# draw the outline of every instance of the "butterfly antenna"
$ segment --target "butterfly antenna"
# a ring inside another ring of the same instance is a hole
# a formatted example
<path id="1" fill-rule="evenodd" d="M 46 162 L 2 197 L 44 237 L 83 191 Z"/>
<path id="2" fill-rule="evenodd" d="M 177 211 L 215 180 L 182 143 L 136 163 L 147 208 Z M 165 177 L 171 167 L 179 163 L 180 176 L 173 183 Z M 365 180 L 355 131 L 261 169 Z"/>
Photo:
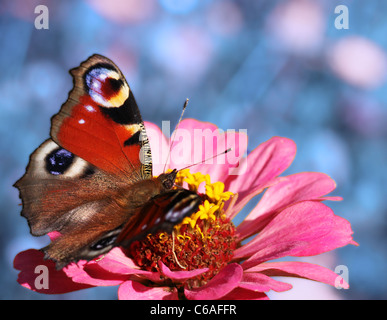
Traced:
<path id="1" fill-rule="evenodd" d="M 231 149 L 233 148 L 228 148 L 228 149 L 220 153 L 208 158 L 204 160 L 190 165 L 178 170 L 179 171 L 189 168 L 198 164 L 204 163 L 209 160 L 210 160 L 219 156 L 227 153 L 233 150 Z"/>
<path id="2" fill-rule="evenodd" d="M 223 154 L 225 154 L 233 150 L 231 149 L 233 148 L 228 148 L 228 149 L 218 154 L 206 159 L 203 161 L 198 162 L 190 165 L 176 171 L 180 171 L 189 168 L 198 164 L 199 164 L 203 163 L 207 161 Z M 175 183 L 174 182 L 174 186 L 178 188 L 185 189 L 185 188 Z"/>
<path id="3" fill-rule="evenodd" d="M 163 172 L 165 172 L 166 166 L 169 160 L 172 147 L 173 142 L 179 125 L 182 119 L 186 108 L 188 104 L 189 99 L 187 98 L 184 103 L 182 111 L 178 122 L 176 126 L 172 137 L 171 142 L 169 149 L 168 154 L 164 167 Z"/>

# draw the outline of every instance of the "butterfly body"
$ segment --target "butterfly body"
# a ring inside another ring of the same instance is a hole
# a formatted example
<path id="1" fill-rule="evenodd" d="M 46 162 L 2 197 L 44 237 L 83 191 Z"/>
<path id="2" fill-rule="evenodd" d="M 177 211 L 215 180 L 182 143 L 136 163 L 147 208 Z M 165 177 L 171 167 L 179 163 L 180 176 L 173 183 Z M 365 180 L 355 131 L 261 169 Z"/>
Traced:
<path id="1" fill-rule="evenodd" d="M 119 245 L 128 246 L 131 242 L 147 233 L 163 229 L 169 231 L 186 216 L 196 211 L 201 201 L 200 195 L 184 189 L 172 189 L 176 176 L 176 170 L 153 178 L 151 149 L 142 118 L 133 95 L 122 73 L 112 61 L 100 55 L 93 55 L 77 68 L 70 71 L 74 78 L 74 88 L 70 91 L 68 100 L 63 104 L 58 114 L 54 115 L 51 121 L 51 138 L 42 143 L 32 154 L 25 175 L 14 184 L 20 192 L 23 205 L 22 214 L 28 221 L 32 235 L 39 236 L 55 231 L 61 234 L 43 249 L 46 258 L 54 260 L 58 268 L 81 259 L 89 260 L 109 251 L 113 247 Z"/>

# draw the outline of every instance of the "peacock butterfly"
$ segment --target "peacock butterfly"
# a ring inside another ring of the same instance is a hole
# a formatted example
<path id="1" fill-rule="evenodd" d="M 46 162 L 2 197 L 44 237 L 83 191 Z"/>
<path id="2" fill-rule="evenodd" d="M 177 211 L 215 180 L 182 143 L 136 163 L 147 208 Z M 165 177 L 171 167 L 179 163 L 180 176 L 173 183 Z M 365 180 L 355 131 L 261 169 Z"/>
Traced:
<path id="1" fill-rule="evenodd" d="M 198 194 L 182 188 L 173 189 L 177 169 L 154 178 L 152 174 L 152 159 L 149 141 L 141 115 L 132 92 L 119 68 L 108 58 L 95 54 L 70 71 L 73 77 L 74 85 L 61 109 L 51 120 L 51 138 L 42 143 L 32 154 L 24 176 L 14 184 L 19 189 L 23 207 L 21 214 L 27 219 L 32 236 L 40 236 L 55 231 L 60 233 L 48 246 L 41 249 L 45 254 L 45 259 L 54 260 L 59 270 L 71 262 L 76 262 L 82 259 L 91 260 L 109 251 L 115 246 L 128 246 L 132 241 L 150 233 L 162 230 L 169 232 L 185 217 L 197 211 L 202 200 Z"/>

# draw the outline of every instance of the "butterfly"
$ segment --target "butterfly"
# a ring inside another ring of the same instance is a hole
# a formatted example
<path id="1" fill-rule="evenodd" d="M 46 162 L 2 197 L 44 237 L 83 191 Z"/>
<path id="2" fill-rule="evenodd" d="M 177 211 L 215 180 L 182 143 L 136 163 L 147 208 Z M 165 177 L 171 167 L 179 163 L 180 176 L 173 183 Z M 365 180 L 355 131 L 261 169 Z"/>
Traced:
<path id="1" fill-rule="evenodd" d="M 45 253 L 44 258 L 53 260 L 59 270 L 73 261 L 91 260 L 109 251 L 116 246 L 127 247 L 135 240 L 147 234 L 162 230 L 169 232 L 186 217 L 197 211 L 203 199 L 196 193 L 182 188 L 173 188 L 177 173 L 176 169 L 156 177 L 152 177 L 152 158 L 149 140 L 140 112 L 132 92 L 119 68 L 108 58 L 95 54 L 70 71 L 73 77 L 74 86 L 59 112 L 51 118 L 50 138 L 45 141 L 32 153 L 25 173 L 14 185 L 19 191 L 23 206 L 21 215 L 27 219 L 32 236 L 40 236 L 53 232 L 59 232 L 60 236 L 53 239 L 49 245 L 41 249 Z"/>

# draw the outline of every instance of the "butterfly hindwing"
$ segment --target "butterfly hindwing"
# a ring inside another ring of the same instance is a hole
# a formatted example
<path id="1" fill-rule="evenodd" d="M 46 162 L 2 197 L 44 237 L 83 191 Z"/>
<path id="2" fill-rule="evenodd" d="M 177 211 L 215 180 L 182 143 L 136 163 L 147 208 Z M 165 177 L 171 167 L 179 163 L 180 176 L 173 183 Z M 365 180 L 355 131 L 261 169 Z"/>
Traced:
<path id="1" fill-rule="evenodd" d="M 129 221 L 123 228 L 116 241 L 117 244 L 126 247 L 132 242 L 150 233 L 155 233 L 160 230 L 167 232 L 172 232 L 174 226 L 182 221 L 186 217 L 197 211 L 199 206 L 202 202 L 201 198 L 197 193 L 184 189 L 174 189 L 165 192 L 154 197 L 143 206 L 138 214 L 138 219 L 134 221 Z"/>
<path id="2" fill-rule="evenodd" d="M 56 144 L 53 140 L 48 139 L 32 154 L 25 175 L 14 184 L 20 190 L 23 206 L 22 215 L 27 218 L 33 235 L 38 236 L 54 231 L 61 231 L 64 226 L 73 226 L 79 221 L 86 221 L 92 219 L 91 215 L 84 214 L 86 206 L 90 203 L 106 199 L 116 198 L 127 184 L 123 181 L 119 180 L 116 176 L 105 173 L 86 161 Z"/>

